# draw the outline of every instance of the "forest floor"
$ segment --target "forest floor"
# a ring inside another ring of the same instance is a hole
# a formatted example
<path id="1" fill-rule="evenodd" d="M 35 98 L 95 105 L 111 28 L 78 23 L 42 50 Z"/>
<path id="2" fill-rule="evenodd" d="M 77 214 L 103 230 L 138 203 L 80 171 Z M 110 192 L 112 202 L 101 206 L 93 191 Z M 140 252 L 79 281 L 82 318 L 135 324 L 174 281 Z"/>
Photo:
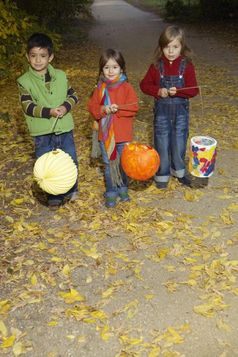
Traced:
<path id="1" fill-rule="evenodd" d="M 128 75 L 139 96 L 141 107 L 135 122 L 135 140 L 152 144 L 152 100 L 141 93 L 138 84 L 148 66 L 157 35 L 149 43 L 156 21 L 161 28 L 164 24 L 155 14 L 142 11 L 121 1 L 97 1 L 94 5 L 107 6 L 117 3 L 117 26 L 127 26 L 126 18 L 121 23 L 119 16 L 123 8 L 135 20 L 132 26 L 138 26 L 134 32 L 129 29 L 122 45 L 119 30 L 111 26 L 107 37 L 98 17 L 88 29 L 89 39 L 76 42 L 68 41 L 56 56 L 54 65 L 65 70 L 70 82 L 79 94 L 80 101 L 73 111 L 75 123 L 75 139 L 79 160 L 79 199 L 54 211 L 47 207 L 44 193 L 35 184 L 32 173 L 34 163 L 33 144 L 26 127 L 18 100 L 17 88 L 14 81 L 0 87 L 2 103 L 0 111 L 0 198 L 1 202 L 0 213 L 0 355 L 7 356 L 46 357 L 157 357 L 238 357 L 238 185 L 237 171 L 238 159 L 238 78 L 237 74 L 238 52 L 236 33 L 226 27 L 185 25 L 196 54 L 195 61 L 199 83 L 203 94 L 191 101 L 190 137 L 203 134 L 214 137 L 218 142 L 215 172 L 205 185 L 203 179 L 194 179 L 194 188 L 186 188 L 171 178 L 168 190 L 157 190 L 152 179 L 145 182 L 130 181 L 130 202 L 109 210 L 105 208 L 102 195 L 104 186 L 101 160 L 92 163 L 90 158 L 91 142 L 91 119 L 86 109 L 88 98 L 95 85 L 101 48 L 113 41 L 123 47 L 128 65 Z M 138 41 L 144 33 L 149 39 L 138 47 Z"/>

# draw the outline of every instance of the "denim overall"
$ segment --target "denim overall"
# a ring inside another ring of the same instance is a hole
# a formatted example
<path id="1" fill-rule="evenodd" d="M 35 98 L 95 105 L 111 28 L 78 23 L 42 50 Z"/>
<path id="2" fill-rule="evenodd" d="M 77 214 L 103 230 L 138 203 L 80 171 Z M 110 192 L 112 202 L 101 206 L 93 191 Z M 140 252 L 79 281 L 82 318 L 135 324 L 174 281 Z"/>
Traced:
<path id="1" fill-rule="evenodd" d="M 172 96 L 168 96 L 168 97 L 155 100 L 154 115 L 154 144 L 156 149 L 160 156 L 160 166 L 154 178 L 156 182 L 168 183 L 170 175 L 180 178 L 185 177 L 185 162 L 186 146 L 188 137 L 189 123 L 189 99 Z M 183 75 L 186 67 L 186 61 L 182 58 L 180 65 L 178 75 L 168 76 L 164 75 L 164 64 L 161 59 L 159 63 L 160 79 L 160 88 L 166 88 L 168 89 L 172 87 L 180 88 L 184 87 L 184 79 Z"/>

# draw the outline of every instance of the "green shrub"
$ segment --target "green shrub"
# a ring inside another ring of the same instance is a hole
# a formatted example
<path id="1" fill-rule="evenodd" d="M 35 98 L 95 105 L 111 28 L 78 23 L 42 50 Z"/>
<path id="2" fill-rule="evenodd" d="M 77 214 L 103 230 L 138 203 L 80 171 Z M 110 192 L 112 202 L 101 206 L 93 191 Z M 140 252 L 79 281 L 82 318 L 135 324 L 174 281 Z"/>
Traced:
<path id="1" fill-rule="evenodd" d="M 44 0 L 17 0 L 18 7 L 25 10 L 28 14 L 32 15 L 36 15 L 40 20 L 42 25 L 52 30 L 55 30 L 59 32 L 63 32 L 68 25 L 70 24 L 70 20 L 74 19 L 76 15 L 83 14 L 89 14 L 89 6 L 92 2 L 92 0 Z"/>
<path id="2" fill-rule="evenodd" d="M 13 2 L 8 0 L 4 1 L 0 0 L 0 11 L 1 15 L 0 20 L 0 77 L 2 82 L 9 77 L 16 76 L 23 66 L 25 62 L 25 55 L 26 43 L 29 36 L 34 32 L 42 31 L 47 32 L 41 28 L 37 21 L 36 17 L 27 15 L 22 9 L 21 12 Z M 59 44 L 59 37 L 55 34 L 50 34 L 56 44 L 56 48 Z"/>

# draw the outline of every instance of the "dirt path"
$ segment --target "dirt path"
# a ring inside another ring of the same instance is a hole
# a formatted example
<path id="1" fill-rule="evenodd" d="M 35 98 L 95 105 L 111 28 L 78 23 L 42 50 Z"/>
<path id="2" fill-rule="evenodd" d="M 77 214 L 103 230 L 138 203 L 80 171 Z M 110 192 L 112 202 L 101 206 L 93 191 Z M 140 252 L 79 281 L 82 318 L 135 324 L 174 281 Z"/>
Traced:
<path id="1" fill-rule="evenodd" d="M 106 210 L 102 202 L 103 178 L 99 163 L 94 167 L 89 160 L 91 131 L 85 105 L 96 78 L 98 56 L 102 48 L 119 47 L 127 60 L 129 78 L 140 95 L 141 109 L 135 124 L 135 140 L 151 143 L 152 133 L 152 100 L 140 93 L 138 84 L 149 63 L 159 34 L 164 24 L 157 15 L 137 9 L 123 1 L 95 0 L 93 7 L 95 21 L 90 30 L 90 38 L 96 45 L 70 46 L 58 56 L 58 63 L 66 70 L 71 82 L 80 94 L 81 104 L 73 111 L 76 125 L 75 134 L 79 157 L 79 181 L 80 199 L 73 204 L 68 204 L 54 212 L 45 207 L 42 194 L 35 189 L 32 180 L 32 145 L 29 137 L 22 127 L 22 114 L 13 110 L 18 104 L 16 88 L 10 83 L 7 92 L 14 93 L 8 111 L 14 118 L 14 123 L 1 123 L 1 138 L 4 144 L 0 155 L 1 241 L 0 282 L 0 355 L 8 356 L 45 357 L 226 357 L 238 357 L 238 288 L 237 284 L 238 262 L 238 209 L 237 150 L 238 86 L 237 71 L 238 55 L 236 38 L 211 27 L 202 29 L 186 26 L 189 41 L 196 53 L 195 61 L 200 84 L 206 85 L 202 98 L 195 98 L 191 104 L 191 135 L 201 134 L 214 136 L 218 141 L 218 155 L 215 173 L 209 180 L 208 186 L 193 189 L 185 188 L 172 179 L 168 191 L 156 190 L 152 180 L 145 183 L 131 182 L 130 189 L 131 202 L 125 205 L 120 204 L 113 210 Z M 8 101 L 5 87 L 0 89 L 4 107 Z"/>

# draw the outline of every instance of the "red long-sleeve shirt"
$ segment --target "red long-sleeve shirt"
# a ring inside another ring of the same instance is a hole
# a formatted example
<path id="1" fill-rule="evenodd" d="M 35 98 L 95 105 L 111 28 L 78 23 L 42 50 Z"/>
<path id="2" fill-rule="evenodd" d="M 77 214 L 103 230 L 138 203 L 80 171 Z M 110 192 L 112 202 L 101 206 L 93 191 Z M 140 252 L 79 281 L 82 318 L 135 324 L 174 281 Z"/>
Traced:
<path id="1" fill-rule="evenodd" d="M 159 69 L 156 68 L 154 64 L 151 64 L 147 72 L 144 77 L 140 83 L 140 87 L 143 93 L 154 97 L 159 100 L 158 92 L 160 88 L 160 74 Z M 184 87 L 196 87 L 197 83 L 194 65 L 188 60 L 186 66 L 184 73 Z M 162 57 L 164 64 L 164 74 L 169 76 L 174 75 L 179 75 L 179 67 L 182 57 L 181 55 L 175 60 L 171 63 L 165 56 Z M 199 93 L 199 88 L 192 88 L 190 89 L 186 89 L 177 91 L 176 96 L 184 98 L 191 98 L 195 96 Z"/>
<path id="2" fill-rule="evenodd" d="M 115 89 L 109 90 L 111 104 L 115 104 L 119 105 L 119 109 L 113 116 L 113 124 L 115 139 L 116 142 L 132 141 L 133 137 L 133 122 L 135 115 L 138 110 L 138 100 L 137 95 L 130 83 L 124 81 L 119 87 Z M 88 103 L 88 109 L 94 118 L 99 121 L 99 140 L 103 140 L 102 139 L 101 119 L 106 115 L 102 110 L 103 107 L 101 103 L 101 99 L 99 95 L 99 89 L 96 87 Z"/>

